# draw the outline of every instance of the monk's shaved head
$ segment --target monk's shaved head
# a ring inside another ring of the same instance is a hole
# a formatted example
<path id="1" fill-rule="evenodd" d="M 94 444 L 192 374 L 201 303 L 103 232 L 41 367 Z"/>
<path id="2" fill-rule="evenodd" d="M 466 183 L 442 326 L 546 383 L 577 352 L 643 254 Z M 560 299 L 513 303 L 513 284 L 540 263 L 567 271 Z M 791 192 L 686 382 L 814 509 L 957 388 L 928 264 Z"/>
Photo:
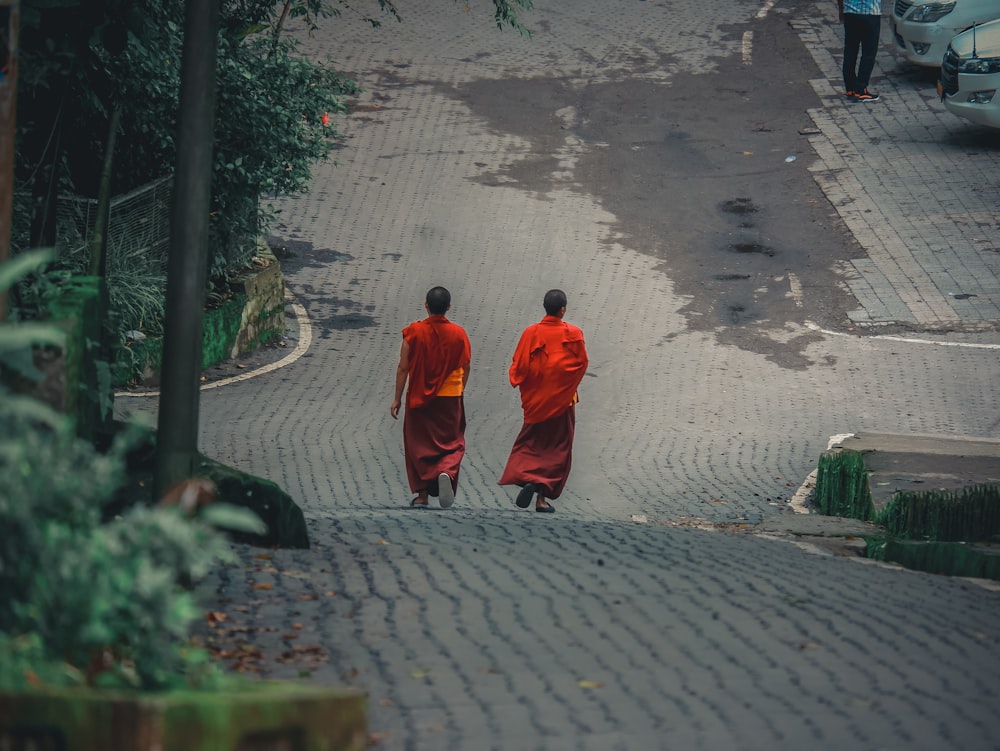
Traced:
<path id="1" fill-rule="evenodd" d="M 562 290 L 554 289 L 547 292 L 544 297 L 543 304 L 545 310 L 548 315 L 557 315 L 562 308 L 566 307 L 567 303 L 567 296 Z"/>
<path id="2" fill-rule="evenodd" d="M 449 308 L 451 300 L 451 294 L 445 287 L 437 286 L 428 291 L 426 297 L 426 302 L 429 312 L 434 315 L 442 315 L 446 313 Z"/>

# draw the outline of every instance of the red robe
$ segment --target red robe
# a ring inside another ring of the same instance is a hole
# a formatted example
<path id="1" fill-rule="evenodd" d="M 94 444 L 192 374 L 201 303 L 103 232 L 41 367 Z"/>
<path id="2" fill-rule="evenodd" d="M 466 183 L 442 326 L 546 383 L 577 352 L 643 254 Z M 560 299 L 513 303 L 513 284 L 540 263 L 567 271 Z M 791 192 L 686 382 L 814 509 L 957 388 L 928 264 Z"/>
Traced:
<path id="1" fill-rule="evenodd" d="M 434 398 L 447 377 L 458 368 L 468 368 L 471 361 L 471 347 L 469 339 L 464 329 L 442 315 L 429 317 L 421 321 L 413 322 L 401 332 L 409 345 L 409 368 L 406 404 L 408 408 L 424 406 Z"/>
<path id="2" fill-rule="evenodd" d="M 589 363 L 582 331 L 557 317 L 547 315 L 541 322 L 527 328 L 523 333 L 514 354 L 509 373 L 511 385 L 520 388 L 524 423 L 515 441 L 499 484 L 523 486 L 530 481 L 546 499 L 558 498 L 565 486 L 571 468 L 573 439 L 575 431 L 575 404 L 578 399 L 576 391 Z"/>
<path id="3" fill-rule="evenodd" d="M 464 329 L 443 316 L 431 316 L 424 320 L 412 323 L 402 331 L 409 346 L 409 360 L 408 387 L 403 424 L 404 454 L 408 482 L 413 493 L 428 489 L 430 496 L 438 496 L 438 476 L 444 471 L 452 477 L 453 487 L 457 487 L 460 466 L 466 447 L 464 434 L 466 425 L 463 396 L 435 396 L 446 378 L 458 368 L 468 369 L 471 361 L 471 345 Z"/>

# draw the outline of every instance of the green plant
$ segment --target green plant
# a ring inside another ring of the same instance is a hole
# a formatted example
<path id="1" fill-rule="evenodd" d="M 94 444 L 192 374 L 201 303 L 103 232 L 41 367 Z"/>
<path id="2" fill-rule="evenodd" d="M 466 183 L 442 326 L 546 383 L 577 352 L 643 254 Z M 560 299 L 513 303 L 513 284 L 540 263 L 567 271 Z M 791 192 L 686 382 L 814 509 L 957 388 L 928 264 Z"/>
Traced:
<path id="1" fill-rule="evenodd" d="M 14 394 L 0 378 L 0 521 L 0 593 L 0 686 L 46 680 L 46 675 L 70 682 L 82 674 L 92 683 L 156 688 L 215 679 L 215 673 L 202 654 L 185 646 L 189 626 L 198 613 L 192 594 L 181 583 L 202 577 L 217 563 L 233 560 L 227 540 L 206 519 L 188 518 L 179 508 L 151 508 L 139 505 L 107 520 L 107 507 L 124 484 L 125 456 L 140 430 L 122 432 L 103 454 L 72 433 L 65 418 L 29 397 Z M 61 331 L 41 324 L 10 323 L 0 325 L 0 368 L 34 378 L 31 351 L 39 343 L 56 344 Z M 219 505 L 211 509 L 210 521 L 244 531 L 259 531 L 260 521 L 248 511 Z M 51 257 L 51 253 L 28 253 L 0 266 L 0 290 Z M 24 664 L 33 666 L 29 677 Z"/>

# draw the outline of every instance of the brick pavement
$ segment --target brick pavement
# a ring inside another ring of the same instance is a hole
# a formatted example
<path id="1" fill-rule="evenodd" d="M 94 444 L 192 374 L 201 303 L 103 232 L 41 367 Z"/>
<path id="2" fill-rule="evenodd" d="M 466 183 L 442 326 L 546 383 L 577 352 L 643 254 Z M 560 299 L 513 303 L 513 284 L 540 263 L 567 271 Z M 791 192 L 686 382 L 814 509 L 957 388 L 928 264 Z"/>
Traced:
<path id="1" fill-rule="evenodd" d="M 842 28 L 837 22 L 833 4 L 822 13 L 793 22 L 824 77 L 811 81 L 824 106 L 809 111 L 820 133 L 810 139 L 819 159 L 810 169 L 839 214 L 866 251 L 867 259 L 844 263 L 849 286 L 861 305 L 849 317 L 860 326 L 901 324 L 921 330 L 996 331 L 1000 320 L 1000 223 L 996 210 L 996 176 L 1000 171 L 996 131 L 969 123 L 947 111 L 936 95 L 933 73 L 894 57 L 889 22 L 884 21 L 882 53 L 878 57 L 871 88 L 884 98 L 875 105 L 856 108 L 841 95 Z"/>
<path id="2" fill-rule="evenodd" d="M 792 369 L 686 328 L 680 299 L 656 263 L 608 235 L 614 218 L 573 184 L 574 155 L 593 147 L 568 131 L 549 184 L 530 188 L 475 180 L 486 169 L 500 175 L 541 148 L 530 140 L 488 128 L 456 95 L 463 81 L 563 75 L 570 85 L 639 74 L 666 85 L 678 72 L 711 68 L 720 55 L 740 55 L 740 36 L 759 6 L 739 0 L 661 4 L 575 0 L 571 7 L 538 8 L 531 15 L 534 41 L 496 33 L 477 7 L 468 16 L 444 1 L 378 36 L 334 23 L 308 41 L 308 49 L 356 72 L 367 90 L 357 111 L 340 124 L 347 137 L 333 164 L 319 166 L 312 193 L 282 202 L 282 225 L 275 233 L 298 253 L 287 265 L 287 283 L 310 317 L 314 338 L 308 353 L 290 367 L 202 394 L 202 447 L 214 457 L 278 482 L 304 506 L 314 544 L 310 551 L 240 551 L 244 566 L 220 572 L 204 589 L 232 617 L 220 642 L 259 650 L 261 674 L 355 685 L 369 692 L 372 742 L 385 749 L 715 749 L 838 748 L 997 749 L 998 594 L 970 583 L 809 554 L 791 545 L 740 533 L 710 533 L 683 525 L 704 522 L 755 522 L 781 510 L 832 434 L 864 430 L 993 436 L 1000 432 L 994 398 L 997 356 L 989 320 L 947 298 L 950 289 L 900 249 L 911 227 L 929 247 L 955 229 L 956 249 L 973 276 L 975 205 L 965 214 L 937 205 L 932 221 L 915 222 L 899 184 L 931 208 L 886 143 L 867 144 L 864 163 L 850 156 L 865 116 L 833 98 L 836 31 L 811 2 L 778 3 L 770 12 L 791 21 L 819 61 L 815 175 L 869 257 L 848 266 L 858 324 L 890 322 L 969 328 L 946 339 L 974 346 L 950 349 L 912 341 L 824 334 L 791 323 L 772 332 L 775 340 L 801 340 L 810 365 Z M 469 447 L 456 504 L 449 512 L 408 510 L 399 425 L 387 416 L 401 327 L 420 315 L 423 292 L 439 282 L 454 292 L 452 317 L 469 328 L 475 363 L 467 397 Z M 504 381 L 508 358 L 519 329 L 540 317 L 540 293 L 557 284 L 570 293 L 569 319 L 585 328 L 593 363 L 582 389 L 574 475 L 552 518 L 519 511 L 496 481 L 519 423 L 516 395 Z M 921 148 L 935 157 L 936 175 L 955 162 L 968 167 L 967 148 L 940 148 L 926 135 L 905 147 L 911 165 Z M 868 115 L 883 129 L 893 129 L 905 105 L 890 101 Z M 978 274 L 977 299 L 995 301 L 986 272 Z M 928 104 L 940 130 L 964 131 Z M 924 116 L 902 85 L 906 111 Z M 901 283 L 884 254 L 909 276 Z M 880 206 L 877 223 L 864 210 Z"/>

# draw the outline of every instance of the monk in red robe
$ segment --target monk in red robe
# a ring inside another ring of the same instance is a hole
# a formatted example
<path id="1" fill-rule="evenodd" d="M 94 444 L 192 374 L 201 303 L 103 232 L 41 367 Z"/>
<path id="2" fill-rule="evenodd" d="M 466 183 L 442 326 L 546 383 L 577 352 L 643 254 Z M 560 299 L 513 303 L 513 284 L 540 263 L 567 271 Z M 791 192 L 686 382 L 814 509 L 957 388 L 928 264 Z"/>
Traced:
<path id="1" fill-rule="evenodd" d="M 405 466 L 410 489 L 417 494 L 409 505 L 427 508 L 429 496 L 437 497 L 441 508 L 449 508 L 454 501 L 461 462 L 464 456 L 466 424 L 463 395 L 470 374 L 471 346 L 465 330 L 444 316 L 450 308 L 451 294 L 443 287 L 434 287 L 426 294 L 425 305 L 428 315 L 424 320 L 412 323 L 402 330 L 403 339 L 396 373 L 394 398 L 390 410 L 391 416 L 397 420 L 404 389 L 408 383 L 403 428 Z"/>
<path id="2" fill-rule="evenodd" d="M 499 484 L 521 486 L 515 505 L 526 509 L 536 495 L 536 512 L 555 512 L 555 507 L 547 500 L 558 498 L 564 489 L 570 472 L 575 425 L 575 404 L 579 401 L 577 390 L 589 363 L 582 330 L 562 320 L 566 312 L 567 298 L 563 291 L 556 289 L 546 293 L 543 303 L 546 315 L 540 322 L 525 329 L 515 350 L 509 372 L 510 385 L 519 388 L 524 418 L 522 429 L 516 438 Z"/>

